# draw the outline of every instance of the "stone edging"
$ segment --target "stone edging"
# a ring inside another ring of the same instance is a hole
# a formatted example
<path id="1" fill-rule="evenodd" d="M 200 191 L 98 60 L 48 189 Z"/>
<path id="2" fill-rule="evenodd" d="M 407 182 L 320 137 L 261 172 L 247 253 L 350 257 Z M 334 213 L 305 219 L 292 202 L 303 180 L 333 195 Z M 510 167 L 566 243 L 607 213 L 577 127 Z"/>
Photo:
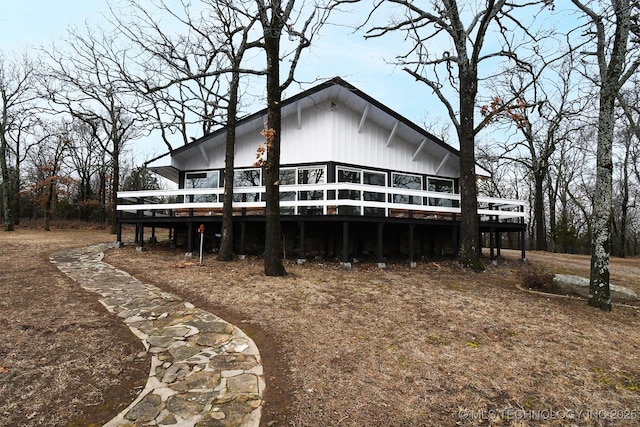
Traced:
<path id="1" fill-rule="evenodd" d="M 516 284 L 515 287 L 520 290 L 529 293 L 542 296 L 568 299 L 578 301 L 588 302 L 588 299 L 580 296 L 573 295 L 569 295 L 557 294 L 539 291 L 534 290 L 523 287 L 521 284 Z M 625 307 L 629 308 L 633 308 L 640 311 L 640 307 L 628 304 L 618 303 L 612 303 L 613 306 Z"/>
<path id="2" fill-rule="evenodd" d="M 122 319 L 136 336 L 140 338 L 147 352 L 151 354 L 151 368 L 146 386 L 129 406 L 104 426 L 112 427 L 152 425 L 181 427 L 218 425 L 222 426 L 257 427 L 260 421 L 265 385 L 260 355 L 257 346 L 244 332 L 220 318 L 152 285 L 143 284 L 129 274 L 103 262 L 104 250 L 111 248 L 113 244 L 103 244 L 56 253 L 50 257 L 52 263 L 85 289 L 100 294 L 99 300 L 107 310 Z"/>

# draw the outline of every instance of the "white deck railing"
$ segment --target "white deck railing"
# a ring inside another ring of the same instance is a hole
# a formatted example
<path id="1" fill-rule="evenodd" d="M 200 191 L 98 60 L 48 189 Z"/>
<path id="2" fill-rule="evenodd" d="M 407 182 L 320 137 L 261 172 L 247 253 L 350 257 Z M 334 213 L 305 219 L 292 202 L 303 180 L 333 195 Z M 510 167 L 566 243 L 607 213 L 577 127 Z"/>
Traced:
<path id="1" fill-rule="evenodd" d="M 280 200 L 280 209 L 294 215 L 304 214 L 312 207 L 315 214 L 330 215 L 341 214 L 344 207 L 350 207 L 348 215 L 369 215 L 372 207 L 386 216 L 402 211 L 425 215 L 460 214 L 460 195 L 456 194 L 347 183 L 329 183 L 310 185 L 280 185 L 281 196 L 290 193 L 296 200 Z M 199 210 L 195 215 L 208 215 L 202 211 L 210 210 L 209 215 L 220 215 L 224 188 L 208 188 L 202 189 L 149 190 L 118 192 L 118 211 L 134 213 L 138 215 L 173 216 L 178 212 L 184 212 L 190 209 Z M 515 200 L 485 197 L 478 197 L 478 214 L 486 219 L 525 221 L 525 202 Z M 265 208 L 264 196 L 265 186 L 235 187 L 234 196 L 242 198 L 243 193 L 252 196 L 258 195 L 258 201 L 238 201 L 233 203 L 233 208 Z M 213 196 L 216 202 L 201 202 L 189 201 L 198 196 Z M 311 200 L 300 200 L 314 191 L 319 198 Z M 384 201 L 365 200 L 365 193 L 376 196 Z M 416 203 L 402 203 L 410 200 Z M 352 198 L 340 198 L 345 195 Z"/>

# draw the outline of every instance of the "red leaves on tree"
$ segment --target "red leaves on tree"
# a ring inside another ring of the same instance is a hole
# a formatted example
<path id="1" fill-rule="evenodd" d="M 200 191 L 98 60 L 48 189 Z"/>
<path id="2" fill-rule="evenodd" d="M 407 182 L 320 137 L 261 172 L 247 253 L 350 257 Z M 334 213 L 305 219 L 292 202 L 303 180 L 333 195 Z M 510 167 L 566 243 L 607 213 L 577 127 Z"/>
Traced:
<path id="1" fill-rule="evenodd" d="M 524 100 L 519 98 L 515 100 L 515 103 L 510 105 L 504 104 L 502 99 L 498 97 L 495 97 L 490 105 L 482 105 L 480 113 L 485 117 L 489 117 L 493 122 L 502 119 L 507 119 L 513 121 L 518 128 L 524 128 L 529 124 L 526 112 L 527 105 Z"/>
<path id="2" fill-rule="evenodd" d="M 265 166 L 266 162 L 266 155 L 270 150 L 273 143 L 275 136 L 275 130 L 271 128 L 263 129 L 260 133 L 266 140 L 265 145 L 259 145 L 256 152 L 256 161 L 253 165 L 253 167 L 261 167 Z"/>

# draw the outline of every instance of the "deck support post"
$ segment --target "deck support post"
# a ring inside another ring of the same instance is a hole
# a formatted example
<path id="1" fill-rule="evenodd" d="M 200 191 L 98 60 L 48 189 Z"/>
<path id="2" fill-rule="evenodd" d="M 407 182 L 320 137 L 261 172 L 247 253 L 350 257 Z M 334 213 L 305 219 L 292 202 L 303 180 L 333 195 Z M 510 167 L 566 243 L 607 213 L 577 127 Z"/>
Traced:
<path id="1" fill-rule="evenodd" d="M 498 231 L 496 231 L 496 255 L 497 257 L 501 257 L 501 233 Z"/>
<path id="2" fill-rule="evenodd" d="M 459 225 L 455 224 L 452 228 L 452 235 L 453 247 L 454 257 L 458 258 L 460 248 L 459 233 Z"/>
<path id="3" fill-rule="evenodd" d="M 522 261 L 526 261 L 526 255 L 525 251 L 526 251 L 525 247 L 526 241 L 526 232 L 524 229 L 520 231 L 520 235 L 521 255 L 521 259 Z"/>
<path id="4" fill-rule="evenodd" d="M 138 245 L 136 249 L 138 251 L 145 251 L 146 249 L 144 246 L 144 225 L 143 223 L 139 223 L 137 227 L 137 234 L 138 232 L 137 243 Z"/>
<path id="5" fill-rule="evenodd" d="M 185 254 L 186 257 L 191 257 L 193 256 L 194 244 L 193 237 L 194 232 L 193 227 L 193 222 L 189 221 L 187 225 L 187 251 Z"/>
<path id="6" fill-rule="evenodd" d="M 415 224 L 409 224 L 408 235 L 408 248 L 409 264 L 411 268 L 415 268 L 416 267 L 416 263 L 414 260 L 414 232 Z"/>
<path id="7" fill-rule="evenodd" d="M 149 242 L 152 243 L 157 243 L 156 232 L 156 227 L 154 226 L 152 226 L 151 235 Z M 156 212 L 154 209 L 152 212 L 152 217 L 156 217 Z"/>
<path id="8" fill-rule="evenodd" d="M 246 222 L 242 220 L 241 222 L 240 220 L 240 240 L 239 255 L 239 259 L 243 260 L 246 259 Z"/>
<path id="9" fill-rule="evenodd" d="M 342 252 L 342 259 L 341 266 L 347 268 L 351 268 L 351 263 L 349 260 L 349 225 L 348 221 L 343 221 L 342 240 L 343 245 Z"/>
<path id="10" fill-rule="evenodd" d="M 306 262 L 305 247 L 305 222 L 300 220 L 299 225 L 299 256 L 297 262 L 299 264 L 303 264 Z"/>
<path id="11" fill-rule="evenodd" d="M 492 265 L 497 265 L 497 260 L 495 254 L 495 228 L 491 227 L 489 233 L 490 257 L 490 258 Z"/>
<path id="12" fill-rule="evenodd" d="M 172 245 L 171 247 L 173 248 L 177 247 L 178 239 L 178 229 L 177 227 L 175 228 L 170 229 L 170 239 L 172 239 Z M 171 234 L 171 230 L 173 230 L 172 235 Z"/>
<path id="13" fill-rule="evenodd" d="M 122 248 L 124 245 L 122 241 L 122 223 L 118 222 L 117 226 L 117 230 L 115 246 L 119 248 Z"/>
<path id="14" fill-rule="evenodd" d="M 378 268 L 386 268 L 386 264 L 384 262 L 384 255 L 383 251 L 384 247 L 384 222 L 378 222 L 377 227 L 377 264 L 376 264 Z"/>

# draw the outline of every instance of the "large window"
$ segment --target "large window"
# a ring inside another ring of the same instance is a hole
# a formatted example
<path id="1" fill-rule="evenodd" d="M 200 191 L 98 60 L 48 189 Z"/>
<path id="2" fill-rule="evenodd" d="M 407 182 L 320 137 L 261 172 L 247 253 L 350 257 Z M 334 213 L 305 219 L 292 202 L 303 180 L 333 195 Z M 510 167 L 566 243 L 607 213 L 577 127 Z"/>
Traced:
<path id="1" fill-rule="evenodd" d="M 257 168 L 253 169 L 243 169 L 235 170 L 233 180 L 234 188 L 262 186 L 261 169 Z M 236 202 L 256 202 L 260 201 L 260 195 L 259 191 L 254 193 L 234 193 L 233 200 Z"/>
<path id="2" fill-rule="evenodd" d="M 422 177 L 418 175 L 414 175 L 398 173 L 392 173 L 392 186 L 395 188 L 418 190 L 422 190 Z M 422 198 L 418 196 L 414 196 L 395 194 L 393 194 L 393 203 L 413 204 L 422 205 Z"/>
<path id="3" fill-rule="evenodd" d="M 386 173 L 381 172 L 337 167 L 337 181 L 376 186 L 386 186 Z M 360 200 L 369 201 L 385 202 L 385 193 L 369 191 L 353 190 L 340 190 L 338 193 L 338 199 Z M 364 215 L 371 216 L 384 216 L 384 208 L 370 207 L 364 207 Z M 362 214 L 361 207 L 353 206 L 345 206 L 340 209 L 340 214 L 349 214 L 358 215 Z"/>
<path id="4" fill-rule="evenodd" d="M 427 187 L 428 191 L 438 192 L 445 193 L 454 194 L 454 183 L 452 179 L 434 178 L 429 177 L 427 180 Z M 459 203 L 450 199 L 430 198 L 428 202 L 430 206 L 436 206 L 451 207 Z"/>
<path id="5" fill-rule="evenodd" d="M 197 172 L 189 172 L 185 173 L 185 182 L 184 189 L 196 189 L 219 188 L 219 171 L 199 171 Z M 194 195 L 193 198 L 188 198 L 187 201 L 202 202 L 217 202 L 217 195 L 203 194 L 205 195 Z"/>
<path id="6" fill-rule="evenodd" d="M 386 173 L 370 171 L 363 171 L 363 184 L 375 186 L 386 186 L 387 177 Z M 365 191 L 362 198 L 366 201 L 386 202 L 386 194 L 377 192 Z M 385 216 L 385 208 L 369 207 L 365 207 L 365 215 L 370 216 Z"/>
<path id="7" fill-rule="evenodd" d="M 324 191 L 320 190 L 304 191 L 288 191 L 282 189 L 282 186 L 293 185 L 305 185 L 324 184 L 326 181 L 326 171 L 325 167 L 282 167 L 279 174 L 280 196 L 280 201 L 313 200 L 325 200 Z M 323 210 L 322 206 L 303 206 L 298 208 L 300 214 L 317 215 L 323 214 Z M 281 207 L 281 214 L 295 214 L 295 207 Z"/>
<path id="8" fill-rule="evenodd" d="M 324 184 L 326 181 L 326 171 L 324 167 L 301 167 L 297 169 L 297 173 L 298 185 L 305 185 Z M 312 191 L 298 191 L 298 200 L 324 200 L 324 191 L 320 190 L 314 190 Z M 322 206 L 307 206 L 299 208 L 299 214 L 318 215 L 324 214 Z"/>
<path id="9" fill-rule="evenodd" d="M 296 185 L 296 168 L 281 168 L 279 174 L 279 186 Z M 279 191 L 280 201 L 296 201 L 296 191 Z M 285 207 L 281 206 L 280 211 L 282 215 L 291 215 L 295 214 L 295 207 Z"/>
<path id="10" fill-rule="evenodd" d="M 337 182 L 343 182 L 361 184 L 362 172 L 359 170 L 341 168 L 337 168 Z M 345 200 L 361 200 L 361 190 L 347 190 L 343 189 L 338 191 L 338 199 Z M 338 212 L 340 215 L 361 215 L 361 206 L 340 206 Z"/>

